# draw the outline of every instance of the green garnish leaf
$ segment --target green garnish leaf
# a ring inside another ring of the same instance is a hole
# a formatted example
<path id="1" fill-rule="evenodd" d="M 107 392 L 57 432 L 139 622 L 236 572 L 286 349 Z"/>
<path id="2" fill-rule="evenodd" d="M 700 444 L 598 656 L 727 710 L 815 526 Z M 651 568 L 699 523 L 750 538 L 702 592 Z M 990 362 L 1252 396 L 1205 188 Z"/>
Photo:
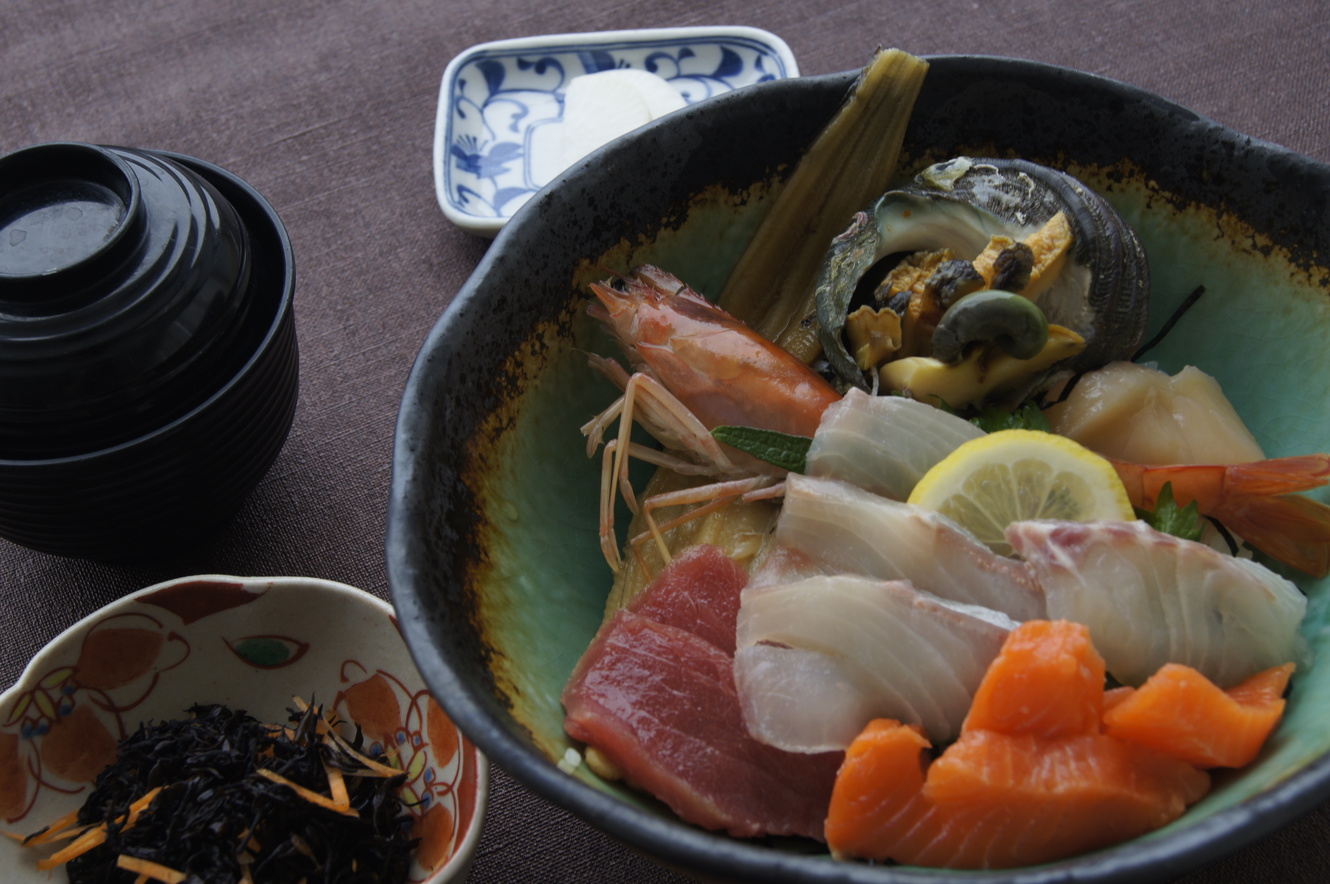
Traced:
<path id="1" fill-rule="evenodd" d="M 1187 540 L 1199 540 L 1203 531 L 1195 499 L 1184 507 L 1178 506 L 1174 497 L 1171 483 L 1165 483 L 1158 496 L 1155 509 L 1150 511 L 1137 508 L 1137 515 L 1157 530 Z"/>
<path id="2" fill-rule="evenodd" d="M 1011 429 L 1024 429 L 1049 432 L 1050 426 L 1043 412 L 1033 400 L 1028 400 L 1013 412 L 999 407 L 988 407 L 970 421 L 987 432 Z"/>
<path id="3" fill-rule="evenodd" d="M 812 438 L 751 427 L 725 425 L 714 428 L 711 434 L 720 442 L 791 472 L 801 473 L 805 470 L 807 453 L 812 442 Z"/>

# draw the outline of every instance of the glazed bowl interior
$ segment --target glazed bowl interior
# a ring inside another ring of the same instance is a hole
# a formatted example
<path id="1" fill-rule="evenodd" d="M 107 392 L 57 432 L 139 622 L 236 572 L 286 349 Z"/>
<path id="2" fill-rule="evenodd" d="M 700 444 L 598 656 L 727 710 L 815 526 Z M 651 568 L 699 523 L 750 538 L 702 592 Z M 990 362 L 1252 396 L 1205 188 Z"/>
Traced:
<path id="1" fill-rule="evenodd" d="M 586 315 L 586 282 L 639 263 L 655 263 L 711 296 L 718 293 L 780 182 L 835 110 L 856 76 L 851 72 L 764 85 L 713 100 L 606 148 L 547 188 L 512 220 L 425 342 L 405 391 L 397 432 L 387 548 L 393 598 L 418 666 L 459 723 L 491 757 L 534 790 L 660 860 L 709 878 L 771 881 L 1142 881 L 1173 877 L 1262 836 L 1330 796 L 1330 667 L 1322 660 L 1296 676 L 1286 717 L 1259 760 L 1239 773 L 1217 777 L 1214 792 L 1166 829 L 1115 847 L 1057 863 L 996 874 L 835 863 L 814 843 L 741 842 L 685 825 L 652 799 L 597 777 L 582 766 L 569 775 L 557 766 L 573 745 L 563 732 L 560 690 L 599 625 L 612 576 L 597 548 L 598 459 L 588 459 L 579 426 L 614 400 L 618 390 L 587 366 L 586 351 L 615 355 L 615 347 Z M 932 63 L 908 129 L 902 175 L 955 155 L 1017 156 L 1067 170 L 1101 192 L 1140 232 L 1152 266 L 1151 335 L 1198 285 L 1206 291 L 1149 356 L 1170 373 L 1192 363 L 1216 377 L 1269 456 L 1321 451 L 1330 435 L 1330 362 L 1326 256 L 1330 254 L 1330 170 L 1297 154 L 1248 138 L 1138 89 L 1101 78 L 1035 63 L 979 57 L 938 57 Z M 1311 599 L 1304 632 L 1321 659 L 1330 647 L 1326 581 L 1290 575 Z"/>
<path id="2" fill-rule="evenodd" d="M 0 818 L 6 832 L 28 835 L 85 803 L 94 777 L 115 758 L 116 744 L 146 723 L 188 718 L 194 704 L 224 704 L 264 722 L 285 724 L 299 697 L 362 727 L 365 747 L 393 753 L 407 776 L 399 794 L 408 804 L 413 836 L 421 838 L 410 883 L 435 884 L 464 879 L 477 842 L 488 795 L 488 762 L 448 719 L 423 683 L 398 632 L 391 606 L 360 589 L 331 581 L 302 577 L 246 578 L 223 575 L 202 575 L 167 581 L 125 596 L 70 627 L 34 656 L 17 683 L 0 695 Z M 0 838 L 0 855 L 9 883 L 36 884 L 64 873 L 39 870 L 36 862 L 51 850 L 23 847 L 10 838 Z"/>

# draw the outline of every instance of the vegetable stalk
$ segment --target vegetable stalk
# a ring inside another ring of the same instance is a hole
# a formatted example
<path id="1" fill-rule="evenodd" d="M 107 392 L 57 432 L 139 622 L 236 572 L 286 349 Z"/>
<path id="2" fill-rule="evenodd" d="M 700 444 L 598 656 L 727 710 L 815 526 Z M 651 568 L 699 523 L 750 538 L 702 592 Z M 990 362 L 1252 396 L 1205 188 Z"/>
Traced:
<path id="1" fill-rule="evenodd" d="M 844 104 L 796 166 L 729 278 L 718 300 L 719 305 L 808 363 L 820 352 L 815 327 L 802 321 L 816 314 L 813 299 L 817 276 L 833 238 L 847 227 L 856 211 L 888 187 L 896 171 L 908 121 L 929 64 L 899 49 L 878 50 L 863 70 Z"/>

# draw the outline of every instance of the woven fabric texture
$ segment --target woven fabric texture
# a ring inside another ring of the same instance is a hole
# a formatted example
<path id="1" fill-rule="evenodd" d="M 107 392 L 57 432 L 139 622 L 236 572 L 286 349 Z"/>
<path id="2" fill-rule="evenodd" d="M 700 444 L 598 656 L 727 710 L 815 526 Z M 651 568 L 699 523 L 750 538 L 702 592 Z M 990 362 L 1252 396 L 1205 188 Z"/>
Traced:
<path id="1" fill-rule="evenodd" d="M 504 0 L 403 0 L 368 2 L 223 0 L 184 4 L 153 0 L 0 0 L 0 154 L 44 141 L 69 140 L 165 149 L 208 160 L 248 180 L 275 206 L 292 236 L 298 272 L 296 317 L 301 356 L 301 393 L 293 430 L 275 465 L 236 517 L 198 548 L 141 566 L 117 567 L 45 556 L 0 540 L 0 679 L 10 685 L 37 648 L 80 617 L 133 589 L 188 574 L 306 575 L 344 581 L 386 598 L 384 535 L 394 423 L 406 376 L 426 335 L 490 244 L 449 224 L 435 203 L 430 149 L 440 78 L 449 59 L 477 42 L 544 33 L 742 23 L 770 30 L 788 41 L 805 76 L 857 68 L 879 43 L 919 54 L 978 54 L 1022 57 L 1064 65 L 1135 84 L 1245 133 L 1330 163 L 1330 9 L 1323 0 L 1156 2 L 1152 0 L 833 0 Z M 479 884 L 519 882 L 670 882 L 687 880 L 553 807 L 498 769 L 485 832 L 470 880 Z M 1318 883 L 1330 879 L 1330 808 L 1323 808 L 1180 880 L 1187 884 Z"/>

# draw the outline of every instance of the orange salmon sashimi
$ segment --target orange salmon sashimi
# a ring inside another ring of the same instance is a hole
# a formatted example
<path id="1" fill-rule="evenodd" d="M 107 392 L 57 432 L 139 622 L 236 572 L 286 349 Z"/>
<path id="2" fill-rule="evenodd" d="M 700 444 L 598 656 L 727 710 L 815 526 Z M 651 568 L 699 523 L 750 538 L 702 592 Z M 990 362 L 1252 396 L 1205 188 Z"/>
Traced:
<path id="1" fill-rule="evenodd" d="M 1064 621 L 1029 621 L 1014 630 L 986 676 L 959 739 L 928 765 L 926 740 L 917 730 L 883 718 L 872 722 L 850 746 L 834 787 L 825 830 L 833 856 L 953 868 L 994 869 L 1041 863 L 1108 846 L 1170 823 L 1209 791 L 1209 774 L 1151 747 L 1102 733 L 1104 663 L 1092 646 L 1086 627 Z M 1027 723 L 1019 711 L 1029 709 L 1033 716 Z"/>
<path id="2" fill-rule="evenodd" d="M 1245 766 L 1254 759 L 1281 718 L 1286 702 L 1282 697 L 1295 667 L 1291 662 L 1259 672 L 1225 692 L 1191 667 L 1168 663 L 1138 688 L 1119 688 L 1104 715 L 1105 731 L 1111 736 L 1150 746 L 1202 769 Z"/>
<path id="3" fill-rule="evenodd" d="M 1031 735 L 1048 739 L 1099 732 L 1106 674 L 1106 662 L 1091 645 L 1088 628 L 1063 621 L 1029 620 L 1008 635 L 999 654 L 990 665 L 976 693 L 964 725 L 964 731 L 989 730 L 1012 735 Z"/>
<path id="4" fill-rule="evenodd" d="M 939 808 L 961 808 L 974 822 L 966 826 L 967 837 L 954 844 L 955 833 L 934 843 L 908 861 L 913 863 L 968 868 L 1007 868 L 1051 861 L 1110 846 L 1144 834 L 1171 822 L 1210 790 L 1209 775 L 1190 765 L 1145 746 L 1097 733 L 1051 739 L 974 730 L 944 752 L 930 768 L 923 796 Z"/>

